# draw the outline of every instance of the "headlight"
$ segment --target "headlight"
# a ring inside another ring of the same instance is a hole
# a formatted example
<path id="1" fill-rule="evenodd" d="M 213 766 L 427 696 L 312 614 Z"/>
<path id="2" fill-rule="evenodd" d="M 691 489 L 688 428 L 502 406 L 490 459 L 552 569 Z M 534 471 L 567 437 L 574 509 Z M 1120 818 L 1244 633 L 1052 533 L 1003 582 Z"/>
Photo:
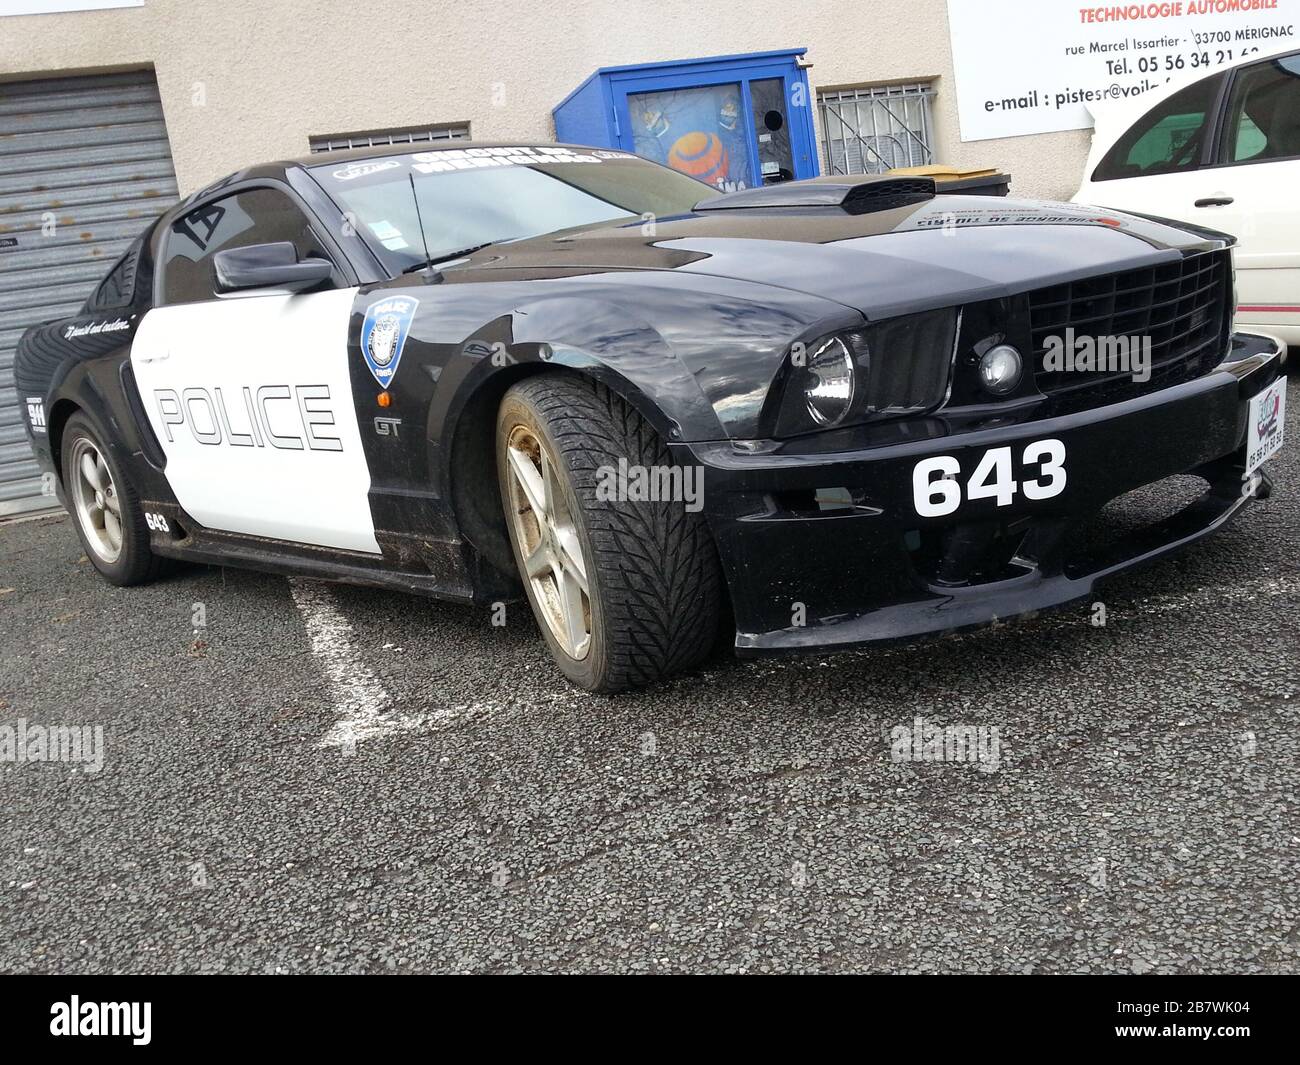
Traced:
<path id="1" fill-rule="evenodd" d="M 837 425 L 849 411 L 854 391 L 854 374 L 853 355 L 841 337 L 829 337 L 807 356 L 803 387 L 808 415 L 818 427 L 828 428 Z"/>
<path id="2" fill-rule="evenodd" d="M 862 328 L 824 336 L 807 346 L 794 345 L 772 435 L 780 438 L 929 410 L 941 404 L 948 390 L 957 323 L 957 310 L 950 308 L 883 320 Z"/>

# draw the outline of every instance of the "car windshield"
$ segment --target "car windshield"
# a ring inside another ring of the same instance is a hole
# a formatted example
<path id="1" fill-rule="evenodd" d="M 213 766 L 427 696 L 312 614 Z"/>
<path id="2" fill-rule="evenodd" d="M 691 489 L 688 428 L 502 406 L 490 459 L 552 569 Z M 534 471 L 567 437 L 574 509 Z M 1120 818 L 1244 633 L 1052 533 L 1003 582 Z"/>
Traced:
<path id="1" fill-rule="evenodd" d="M 492 243 L 602 223 L 667 217 L 687 213 L 696 202 L 718 195 L 717 190 L 673 170 L 624 152 L 545 145 L 524 147 L 473 147 L 420 152 L 312 166 L 312 176 L 326 188 L 352 225 L 365 236 L 395 275 L 425 262 L 424 245 L 434 260 Z M 424 237 L 422 241 L 418 219 L 423 219 Z"/>

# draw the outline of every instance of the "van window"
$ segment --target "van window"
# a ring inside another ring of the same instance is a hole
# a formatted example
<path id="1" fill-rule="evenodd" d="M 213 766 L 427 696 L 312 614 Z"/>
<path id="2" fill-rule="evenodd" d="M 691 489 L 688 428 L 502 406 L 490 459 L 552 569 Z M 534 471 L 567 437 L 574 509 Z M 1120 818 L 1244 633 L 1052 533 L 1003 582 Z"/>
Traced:
<path id="1" fill-rule="evenodd" d="M 1225 138 L 1226 162 L 1259 162 L 1300 156 L 1300 56 L 1288 56 L 1242 69 L 1234 82 L 1230 97 Z"/>
<path id="2" fill-rule="evenodd" d="M 1157 105 L 1144 115 L 1112 146 L 1094 172 L 1092 181 L 1104 181 L 1194 169 L 1200 165 L 1211 114 L 1224 76 L 1217 74 L 1188 86 Z"/>

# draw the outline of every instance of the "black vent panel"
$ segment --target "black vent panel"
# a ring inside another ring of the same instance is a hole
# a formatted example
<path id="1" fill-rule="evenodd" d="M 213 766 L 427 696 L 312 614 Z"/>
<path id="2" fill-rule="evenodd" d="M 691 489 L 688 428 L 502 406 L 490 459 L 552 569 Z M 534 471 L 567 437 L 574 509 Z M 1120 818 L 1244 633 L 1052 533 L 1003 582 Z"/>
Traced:
<path id="1" fill-rule="evenodd" d="M 932 178 L 892 178 L 887 180 L 855 186 L 845 198 L 842 205 L 846 212 L 854 214 L 891 209 L 923 202 L 935 197 L 935 184 Z"/>
<path id="2" fill-rule="evenodd" d="M 1196 254 L 1172 263 L 1073 281 L 1028 293 L 1028 306 L 1037 385 L 1044 394 L 1096 399 L 1111 402 L 1195 378 L 1218 364 L 1226 351 L 1230 278 L 1229 251 Z M 1110 371 L 1044 370 L 1049 337 L 1066 337 L 1066 329 L 1072 329 L 1075 337 L 1150 339 L 1150 381 L 1137 383 L 1129 370 Z"/>
<path id="3" fill-rule="evenodd" d="M 858 177 L 809 179 L 721 194 L 699 202 L 692 208 L 699 212 L 723 210 L 787 208 L 837 208 L 853 214 L 884 210 L 918 203 L 934 198 L 935 186 L 933 179 L 926 177 L 891 177 L 887 175 L 867 175 Z"/>

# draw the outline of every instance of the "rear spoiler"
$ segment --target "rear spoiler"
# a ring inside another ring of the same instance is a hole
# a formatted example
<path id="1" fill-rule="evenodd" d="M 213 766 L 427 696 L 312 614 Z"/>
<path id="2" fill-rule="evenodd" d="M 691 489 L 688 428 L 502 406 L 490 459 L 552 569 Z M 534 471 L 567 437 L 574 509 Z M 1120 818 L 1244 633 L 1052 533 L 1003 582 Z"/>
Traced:
<path id="1" fill-rule="evenodd" d="M 774 208 L 838 208 L 852 215 L 912 205 L 935 198 L 936 188 L 933 178 L 916 176 L 864 175 L 857 177 L 832 176 L 784 183 L 728 193 L 698 202 L 693 209 L 698 212 L 725 210 Z"/>

